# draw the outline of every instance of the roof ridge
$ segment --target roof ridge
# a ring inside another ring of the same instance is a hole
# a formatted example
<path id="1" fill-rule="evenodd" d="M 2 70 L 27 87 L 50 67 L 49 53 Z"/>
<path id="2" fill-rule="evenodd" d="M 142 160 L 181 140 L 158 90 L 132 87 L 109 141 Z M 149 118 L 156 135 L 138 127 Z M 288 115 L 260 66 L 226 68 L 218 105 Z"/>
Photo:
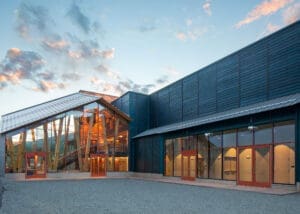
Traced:
<path id="1" fill-rule="evenodd" d="M 47 103 L 53 102 L 60 99 L 72 96 L 76 94 L 80 94 L 92 97 L 95 97 L 100 98 L 98 97 L 93 95 L 87 94 L 76 92 L 74 93 L 73 93 L 60 97 L 50 100 L 49 100 L 45 102 L 40 103 L 35 105 L 29 106 L 22 109 L 17 110 L 12 112 L 10 112 L 1 116 L 1 118 L 5 117 L 6 116 L 10 116 L 8 115 L 14 114 L 18 112 L 19 112 L 35 107 L 46 104 Z"/>

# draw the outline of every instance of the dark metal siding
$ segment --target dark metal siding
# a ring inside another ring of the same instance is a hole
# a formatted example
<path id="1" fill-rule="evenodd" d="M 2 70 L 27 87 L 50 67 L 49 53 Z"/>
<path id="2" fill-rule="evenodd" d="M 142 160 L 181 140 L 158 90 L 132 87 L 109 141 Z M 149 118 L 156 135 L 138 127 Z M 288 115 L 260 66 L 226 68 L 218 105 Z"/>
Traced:
<path id="1" fill-rule="evenodd" d="M 216 83 L 217 75 L 216 73 L 217 69 L 215 63 L 205 68 L 200 72 L 198 72 L 199 84 L 199 116 L 203 116 L 211 114 L 216 112 L 216 102 L 217 104 L 216 91 L 217 91 L 216 87 L 217 81 Z"/>
<path id="2" fill-rule="evenodd" d="M 182 95 L 182 107 L 183 117 L 182 115 L 183 120 L 186 120 L 194 118 L 198 116 L 198 80 L 197 73 L 192 74 L 194 75 L 187 76 L 189 77 L 183 79 L 182 88 L 183 86 Z"/>
<path id="3" fill-rule="evenodd" d="M 162 167 L 163 167 L 162 163 L 163 155 L 163 142 L 160 136 L 151 136 L 151 137 L 147 137 L 139 139 L 134 143 L 135 147 L 136 152 L 137 151 L 136 155 L 135 164 L 135 170 L 133 170 L 137 172 L 158 173 L 162 173 L 163 171 Z"/>
<path id="4" fill-rule="evenodd" d="M 266 42 L 260 42 L 262 43 L 257 43 L 247 48 L 240 51 L 239 56 L 240 85 L 240 105 L 245 106 L 265 101 L 267 100 L 268 64 L 268 47 Z"/>
<path id="5" fill-rule="evenodd" d="M 152 128 L 208 115 L 276 98 L 300 92 L 300 22 L 298 22 L 280 31 L 242 49 L 200 70 L 158 91 L 151 95 L 150 127 Z"/>
<path id="6" fill-rule="evenodd" d="M 136 159 L 136 154 L 144 154 L 143 148 L 136 147 L 132 139 L 130 138 L 144 131 L 149 128 L 150 121 L 149 117 L 150 113 L 150 102 L 149 97 L 150 96 L 132 92 L 129 92 L 124 95 L 118 99 L 113 102 L 113 106 L 114 105 L 122 111 L 130 116 L 131 120 L 129 124 L 129 167 L 130 171 L 134 171 L 136 166 L 140 168 L 143 166 L 139 165 L 137 166 L 135 159 Z"/>

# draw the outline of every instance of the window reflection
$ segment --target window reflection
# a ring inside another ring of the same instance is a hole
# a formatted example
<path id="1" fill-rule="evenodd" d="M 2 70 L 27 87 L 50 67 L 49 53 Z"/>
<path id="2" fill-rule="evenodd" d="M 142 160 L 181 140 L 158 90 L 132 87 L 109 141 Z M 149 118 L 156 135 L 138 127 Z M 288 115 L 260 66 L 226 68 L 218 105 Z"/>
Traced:
<path id="1" fill-rule="evenodd" d="M 117 114 L 97 103 L 92 103 L 82 107 L 56 116 L 35 126 L 29 127 L 22 133 L 11 136 L 8 134 L 6 137 L 6 172 L 25 172 L 25 154 L 32 152 L 45 152 L 46 156 L 48 172 L 65 171 L 90 171 L 90 156 L 93 154 L 108 154 L 108 169 L 112 171 L 128 171 L 128 122 Z"/>

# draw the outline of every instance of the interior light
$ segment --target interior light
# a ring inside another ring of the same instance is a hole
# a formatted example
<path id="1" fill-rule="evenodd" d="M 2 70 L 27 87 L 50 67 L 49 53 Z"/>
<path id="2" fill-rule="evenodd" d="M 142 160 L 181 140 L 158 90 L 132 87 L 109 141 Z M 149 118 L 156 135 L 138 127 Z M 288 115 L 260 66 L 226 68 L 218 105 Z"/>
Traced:
<path id="1" fill-rule="evenodd" d="M 213 134 L 211 133 L 208 132 L 208 133 L 203 134 L 207 137 L 211 136 Z"/>
<path id="2" fill-rule="evenodd" d="M 248 130 L 251 131 L 255 130 L 259 127 L 255 126 L 251 125 L 252 126 L 248 126 Z"/>

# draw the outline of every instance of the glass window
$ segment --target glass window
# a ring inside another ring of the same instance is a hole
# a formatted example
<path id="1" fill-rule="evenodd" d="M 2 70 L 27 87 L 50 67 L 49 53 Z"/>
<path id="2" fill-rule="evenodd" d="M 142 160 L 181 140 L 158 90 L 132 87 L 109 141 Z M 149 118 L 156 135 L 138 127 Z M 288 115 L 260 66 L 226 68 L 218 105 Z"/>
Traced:
<path id="1" fill-rule="evenodd" d="M 285 121 L 287 122 L 275 123 L 274 126 L 274 140 L 275 144 L 274 149 L 274 183 L 295 184 L 295 130 L 295 126 L 294 121 Z"/>
<path id="2" fill-rule="evenodd" d="M 276 143 L 280 143 L 295 142 L 295 126 L 294 121 L 285 121 L 287 122 L 275 123 L 274 128 L 274 142 Z"/>
<path id="3" fill-rule="evenodd" d="M 236 130 L 227 130 L 229 131 L 224 131 L 223 134 L 223 147 L 227 148 L 228 147 L 236 147 Z"/>
<path id="4" fill-rule="evenodd" d="M 262 125 L 257 127 L 254 132 L 255 143 L 256 145 L 261 144 L 272 144 L 272 124 L 268 124 L 266 125 Z"/>
<path id="5" fill-rule="evenodd" d="M 180 138 L 176 138 L 178 139 L 174 139 L 174 176 L 181 176 L 182 169 L 181 165 L 182 161 L 181 148 L 181 143 Z"/>
<path id="6" fill-rule="evenodd" d="M 173 176 L 173 166 L 174 162 L 173 155 L 174 155 L 173 150 L 173 143 L 172 141 L 174 140 L 168 139 L 170 140 L 166 140 L 165 145 L 165 152 L 166 150 L 165 159 L 165 175 L 168 176 Z"/>
<path id="7" fill-rule="evenodd" d="M 210 153 L 209 178 L 217 179 L 221 179 L 222 177 L 222 146 L 221 148 L 222 142 L 222 134 L 221 136 L 220 132 L 209 137 L 209 145 Z"/>
<path id="8" fill-rule="evenodd" d="M 243 146 L 252 145 L 253 141 L 253 132 L 248 130 L 248 128 L 243 128 L 238 130 L 238 144 L 239 146 Z"/>
<path id="9" fill-rule="evenodd" d="M 295 184 L 295 144 L 293 143 L 289 143 L 285 144 L 276 144 L 274 147 L 274 183 L 291 184 Z"/>
<path id="10" fill-rule="evenodd" d="M 199 135 L 198 138 L 198 172 L 198 176 L 201 178 L 208 178 L 208 142 L 207 138 L 203 135 Z"/>
<path id="11" fill-rule="evenodd" d="M 236 180 L 236 151 L 236 130 L 229 130 L 223 132 L 223 179 L 228 180 Z"/>
<path id="12" fill-rule="evenodd" d="M 223 151 L 223 179 L 228 180 L 236 180 L 236 148 L 234 147 L 230 147 L 232 148 L 224 148 Z"/>
<path id="13" fill-rule="evenodd" d="M 182 147 L 183 151 L 192 150 L 196 150 L 197 142 L 197 137 L 195 136 L 187 136 L 189 137 L 185 137 L 181 138 L 182 142 Z"/>

